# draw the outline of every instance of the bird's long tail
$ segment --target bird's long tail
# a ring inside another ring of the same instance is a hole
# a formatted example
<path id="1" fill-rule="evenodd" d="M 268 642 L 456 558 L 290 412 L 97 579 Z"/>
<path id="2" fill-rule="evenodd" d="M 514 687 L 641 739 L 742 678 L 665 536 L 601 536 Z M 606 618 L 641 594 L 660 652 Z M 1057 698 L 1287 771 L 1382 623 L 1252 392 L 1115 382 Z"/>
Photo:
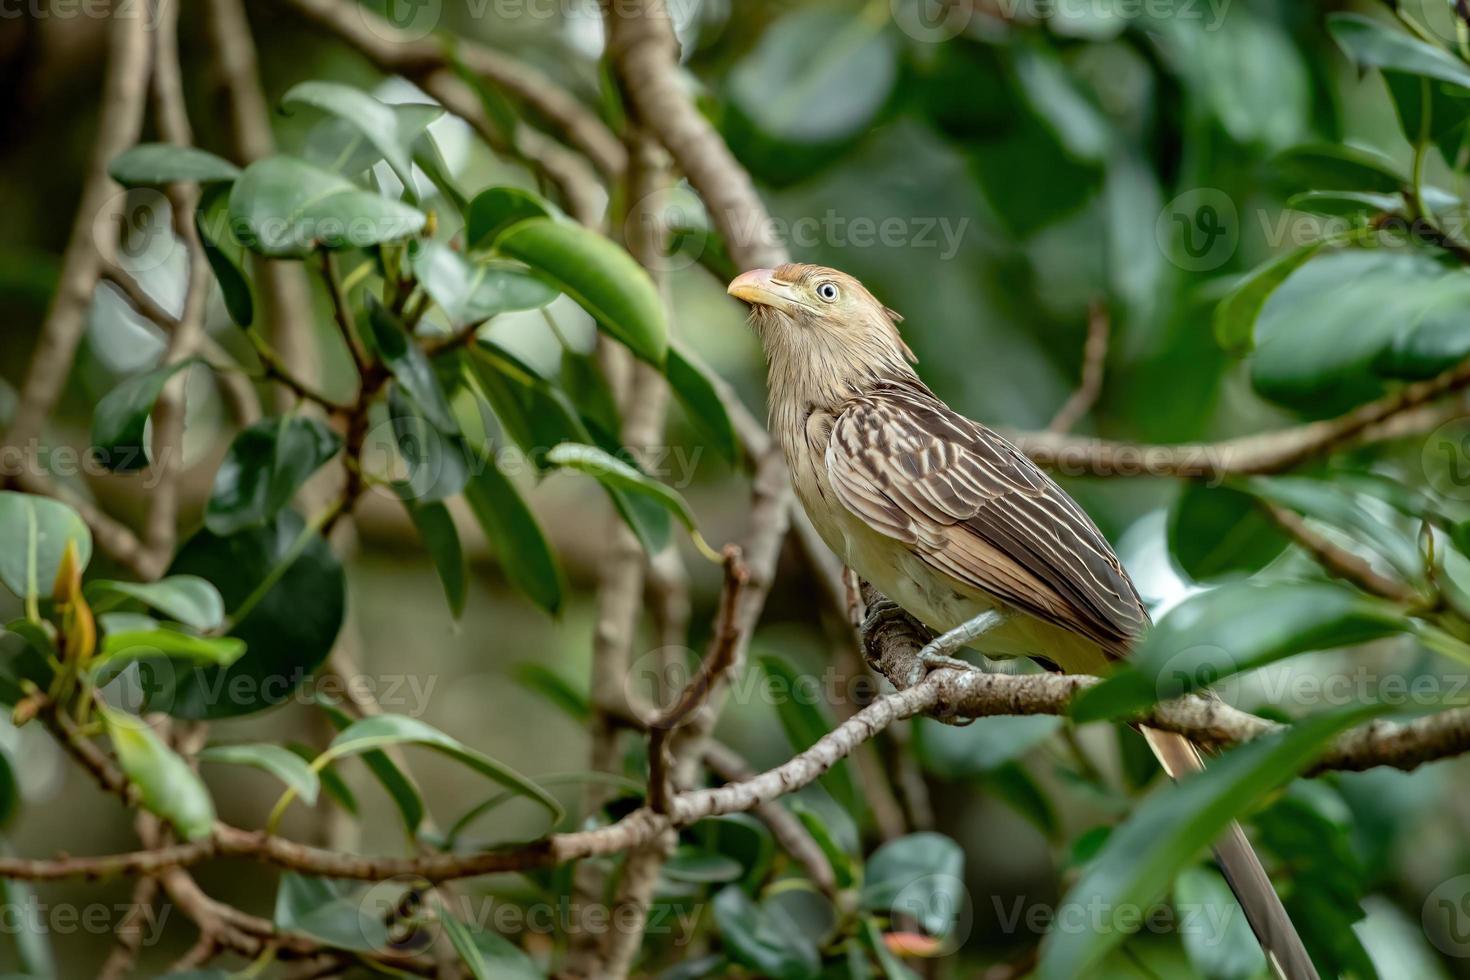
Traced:
<path id="1" fill-rule="evenodd" d="M 1213 847 L 1217 860 L 1276 976 L 1284 980 L 1319 980 L 1316 969 L 1261 863 L 1238 823 L 1232 822 Z M 1203 769 L 1204 763 L 1195 745 L 1182 735 L 1143 727 L 1139 728 L 1168 775 L 1175 779 Z"/>

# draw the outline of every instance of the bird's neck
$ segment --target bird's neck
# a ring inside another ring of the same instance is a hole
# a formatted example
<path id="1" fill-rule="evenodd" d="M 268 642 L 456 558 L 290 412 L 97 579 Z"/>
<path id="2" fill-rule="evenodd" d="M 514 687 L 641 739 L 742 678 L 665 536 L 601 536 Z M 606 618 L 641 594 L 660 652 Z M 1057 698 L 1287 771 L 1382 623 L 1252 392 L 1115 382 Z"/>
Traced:
<path id="1" fill-rule="evenodd" d="M 818 331 L 782 331 L 780 336 L 768 338 L 765 345 L 768 363 L 770 430 L 784 441 L 796 437 L 814 410 L 836 416 L 850 399 L 885 381 L 922 384 L 904 356 L 889 344 L 855 342 Z"/>

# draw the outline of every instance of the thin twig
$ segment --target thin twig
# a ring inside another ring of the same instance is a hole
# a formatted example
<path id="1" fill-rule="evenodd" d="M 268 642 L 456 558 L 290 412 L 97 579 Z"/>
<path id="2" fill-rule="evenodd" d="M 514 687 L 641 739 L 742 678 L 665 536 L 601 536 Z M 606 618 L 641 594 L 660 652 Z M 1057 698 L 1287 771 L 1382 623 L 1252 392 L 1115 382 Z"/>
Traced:
<path id="1" fill-rule="evenodd" d="M 1068 433 L 1094 406 L 1101 392 L 1109 346 L 1110 320 L 1107 309 L 1101 300 L 1094 299 L 1089 307 L 1087 335 L 1083 351 L 1083 363 L 1078 387 L 1058 411 L 1048 426 L 1048 432 Z"/>
<path id="2" fill-rule="evenodd" d="M 1422 605 L 1427 599 L 1408 585 L 1379 572 L 1365 559 L 1339 546 L 1310 526 L 1304 518 L 1295 512 L 1271 501 L 1261 501 L 1262 506 L 1274 522 L 1309 553 L 1330 574 L 1349 582 L 1370 593 L 1404 605 Z"/>
<path id="3" fill-rule="evenodd" d="M 649 723 L 649 803 L 656 813 L 667 813 L 674 793 L 670 770 L 669 744 L 674 734 L 685 725 L 733 664 L 737 647 L 742 638 L 739 620 L 740 601 L 750 576 L 737 550 L 732 546 L 725 552 L 725 572 L 718 613 L 710 646 L 698 669 L 674 701 Z"/>

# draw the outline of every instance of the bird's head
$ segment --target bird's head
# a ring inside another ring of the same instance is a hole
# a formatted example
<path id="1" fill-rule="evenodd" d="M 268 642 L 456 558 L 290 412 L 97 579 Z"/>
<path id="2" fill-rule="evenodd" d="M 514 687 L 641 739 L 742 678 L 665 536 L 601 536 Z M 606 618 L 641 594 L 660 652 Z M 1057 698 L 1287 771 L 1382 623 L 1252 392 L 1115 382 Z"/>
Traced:
<path id="1" fill-rule="evenodd" d="M 751 305 L 751 321 L 760 335 L 773 371 L 784 368 L 809 374 L 838 376 L 841 380 L 854 380 L 854 376 L 877 376 L 912 373 L 908 365 L 917 360 L 896 329 L 901 317 L 876 299 L 856 278 L 836 270 L 808 264 L 786 264 L 773 269 L 755 269 L 742 273 L 731 282 L 727 292 Z"/>

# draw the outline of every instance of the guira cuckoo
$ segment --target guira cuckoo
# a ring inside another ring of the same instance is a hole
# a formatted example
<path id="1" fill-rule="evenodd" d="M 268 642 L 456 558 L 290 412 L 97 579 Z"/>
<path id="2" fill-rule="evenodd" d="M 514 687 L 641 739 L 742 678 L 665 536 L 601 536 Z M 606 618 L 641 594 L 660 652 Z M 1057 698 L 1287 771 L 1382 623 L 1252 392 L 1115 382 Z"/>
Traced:
<path id="1" fill-rule="evenodd" d="M 987 427 L 955 413 L 927 387 L 912 367 L 916 359 L 898 333 L 899 318 L 850 275 L 810 264 L 746 271 L 730 283 L 729 293 L 748 303 L 768 360 L 770 429 L 784 451 L 798 497 L 824 542 L 854 571 L 939 635 L 919 653 L 928 666 L 976 669 L 953 655 L 965 646 L 998 657 L 1030 657 L 1066 672 L 1100 674 L 1124 656 L 1150 623 L 1135 587 L 1105 537 L 1077 503 L 1017 449 Z M 1315 980 L 1317 974 L 1265 871 L 1237 823 L 1214 845 L 1217 858 L 1275 972 L 1287 980 Z M 1180 735 L 1144 728 L 1142 732 L 1171 778 L 1203 768 L 1196 746 Z"/>

